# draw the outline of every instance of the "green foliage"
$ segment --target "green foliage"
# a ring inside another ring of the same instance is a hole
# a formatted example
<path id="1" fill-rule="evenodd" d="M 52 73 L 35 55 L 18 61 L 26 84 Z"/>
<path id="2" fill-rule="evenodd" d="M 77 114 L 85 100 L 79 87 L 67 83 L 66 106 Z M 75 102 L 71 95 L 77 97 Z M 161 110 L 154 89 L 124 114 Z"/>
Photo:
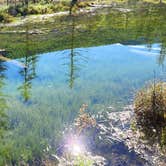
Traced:
<path id="1" fill-rule="evenodd" d="M 25 136 L 26 135 L 20 136 L 18 136 L 16 140 L 16 138 L 13 138 L 13 142 L 10 138 L 10 142 L 12 142 L 12 147 L 11 145 L 10 156 L 10 161 L 11 161 L 17 164 L 21 161 L 25 163 L 32 163 L 36 160 L 42 161 L 42 158 L 44 154 L 44 150 L 46 149 L 47 145 L 46 141 L 42 138 L 38 137 L 38 135 L 36 135 L 32 132 L 33 133 L 29 133 Z"/>
<path id="2" fill-rule="evenodd" d="M 40 5 L 30 5 L 28 8 L 28 14 L 40 14 L 53 13 L 53 11 L 50 7 L 49 5 L 42 5 L 38 4 Z"/>
<path id="3" fill-rule="evenodd" d="M 2 12 L 7 13 L 8 11 L 8 6 L 4 6 L 6 5 L 0 7 L 0 13 L 4 13 Z"/>
<path id="4" fill-rule="evenodd" d="M 24 161 L 25 163 L 32 162 L 32 163 L 36 160 L 40 161 L 44 154 L 44 152 L 48 146 L 48 142 L 47 138 L 50 138 L 51 129 L 48 123 L 49 121 L 50 123 L 49 119 L 45 118 L 45 120 L 40 120 L 40 116 L 41 115 L 28 113 L 24 114 L 22 113 L 19 117 L 20 121 L 17 122 L 16 118 L 19 116 L 17 114 L 16 116 L 13 114 L 12 122 L 10 128 L 12 130 L 10 138 L 10 141 L 13 140 L 12 142 L 11 161 L 15 161 L 17 163 L 21 162 L 19 161 Z"/>
<path id="5" fill-rule="evenodd" d="M 1 10 L 0 8 L 0 22 L 8 23 L 9 22 L 13 21 L 12 16 L 22 16 L 34 14 L 48 14 L 58 12 L 65 11 L 69 10 L 69 3 L 65 1 L 60 2 L 56 3 L 51 2 L 47 3 L 46 1 L 42 1 L 39 3 L 35 3 L 35 4 L 31 2 L 29 5 L 25 5 L 21 3 L 19 3 L 15 5 L 4 6 Z"/>
<path id="6" fill-rule="evenodd" d="M 14 19 L 12 16 L 6 13 L 0 13 L 0 22 L 7 23 L 9 23 L 13 21 Z"/>
<path id="7" fill-rule="evenodd" d="M 85 1 L 81 1 L 83 2 L 79 2 L 78 5 L 79 8 L 85 8 L 91 6 L 91 2 Z"/>
<path id="8" fill-rule="evenodd" d="M 59 4 L 54 5 L 56 4 L 47 4 L 43 5 L 41 4 L 37 4 L 33 5 L 35 4 L 30 4 L 28 7 L 27 15 L 28 14 L 46 14 L 53 13 L 57 12 L 64 11 L 68 10 L 68 6 L 67 5 L 62 3 L 57 3 Z"/>
<path id="9" fill-rule="evenodd" d="M 0 165 L 5 165 L 11 162 L 11 156 L 10 152 L 12 147 L 11 146 L 10 142 L 6 142 L 6 141 L 7 140 L 3 139 L 4 140 L 0 139 Z"/>

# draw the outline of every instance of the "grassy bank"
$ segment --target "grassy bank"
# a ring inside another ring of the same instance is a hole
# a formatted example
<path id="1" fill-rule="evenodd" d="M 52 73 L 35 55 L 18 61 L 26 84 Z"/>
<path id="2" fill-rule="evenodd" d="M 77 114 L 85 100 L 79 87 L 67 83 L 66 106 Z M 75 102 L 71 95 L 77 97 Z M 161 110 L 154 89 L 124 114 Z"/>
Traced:
<path id="1" fill-rule="evenodd" d="M 137 10 L 133 12 L 124 13 L 116 10 L 112 10 L 106 17 L 103 10 L 94 16 L 90 14 L 82 15 L 75 16 L 74 19 L 68 16 L 60 17 L 53 17 L 48 20 L 43 21 L 36 23 L 29 21 L 25 24 L 20 26 L 10 27 L 6 27 L 2 28 L 0 33 L 0 37 L 3 42 L 0 43 L 0 49 L 6 49 L 9 53 L 9 57 L 13 59 L 18 58 L 25 57 L 25 55 L 32 55 L 52 51 L 67 49 L 71 48 L 72 34 L 74 32 L 74 47 L 87 47 L 100 45 L 105 44 L 119 43 L 130 44 L 130 42 L 135 41 L 135 43 L 142 44 L 146 42 L 151 43 L 155 42 L 154 39 L 156 35 L 157 31 L 159 31 L 157 39 L 161 43 L 166 43 L 165 30 L 165 24 L 161 24 L 160 21 L 164 22 L 165 18 L 165 8 L 156 8 L 152 6 L 148 9 L 150 10 L 146 9 L 143 13 L 142 10 Z M 156 16 L 156 13 L 159 13 L 159 16 Z M 163 44 L 164 48 L 166 44 Z"/>
<path id="2" fill-rule="evenodd" d="M 44 0 L 45 1 L 39 1 L 36 3 L 34 3 L 30 1 L 29 2 L 28 4 L 22 3 L 17 2 L 19 3 L 12 4 L 12 3 L 7 5 L 3 4 L 0 10 L 0 22 L 8 23 L 14 21 L 16 16 L 17 17 L 28 15 L 32 15 L 47 14 L 56 13 L 65 11 L 69 11 L 70 7 L 70 1 L 65 0 L 59 1 L 55 1 L 57 2 L 52 1 L 48 2 Z M 77 3 L 77 5 L 72 8 L 75 10 L 79 8 L 87 8 L 91 6 L 93 2 L 89 1 L 86 1 L 82 2 Z"/>
<path id="3" fill-rule="evenodd" d="M 40 1 L 30 1 L 27 3 L 23 1 L 22 3 L 16 1 L 11 3 L 7 3 L 7 2 L 1 0 L 0 3 L 0 22 L 5 23 L 7 23 L 15 21 L 17 17 L 19 17 L 27 15 L 32 15 L 47 14 L 56 13 L 64 11 L 69 11 L 70 9 L 70 0 L 49 1 L 44 0 Z M 148 3 L 157 4 L 166 3 L 166 0 L 144 0 L 140 1 L 136 0 L 133 1 L 129 0 L 114 0 L 110 1 L 106 0 L 102 1 L 98 0 L 91 1 L 93 0 L 88 0 L 86 1 L 78 1 L 77 6 L 76 4 L 73 8 L 73 11 L 80 9 L 84 9 L 89 10 L 95 6 L 93 5 L 97 5 L 124 4 L 135 4 L 143 2 L 144 4 L 145 2 Z"/>

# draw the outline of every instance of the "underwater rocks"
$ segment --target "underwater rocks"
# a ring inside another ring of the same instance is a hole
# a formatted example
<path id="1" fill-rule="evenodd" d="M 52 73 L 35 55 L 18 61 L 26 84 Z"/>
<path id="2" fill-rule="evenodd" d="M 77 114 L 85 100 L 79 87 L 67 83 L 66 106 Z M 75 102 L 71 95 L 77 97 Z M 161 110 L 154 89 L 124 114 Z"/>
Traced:
<path id="1" fill-rule="evenodd" d="M 60 151 L 59 164 L 64 166 L 71 165 L 75 165 L 75 162 L 83 162 L 74 160 L 78 158 L 79 155 L 83 161 L 86 161 L 92 163 L 88 165 L 103 166 L 162 166 L 166 166 L 166 156 L 161 151 L 160 147 L 157 143 L 149 144 L 148 140 L 144 139 L 144 133 L 135 128 L 134 123 L 134 117 L 133 110 L 132 106 L 126 106 L 123 111 L 119 112 L 114 111 L 108 112 L 101 112 L 95 116 L 96 121 L 96 125 L 92 127 L 89 127 L 84 130 L 78 135 L 76 133 L 76 129 L 70 128 L 67 129 L 68 133 L 73 133 L 66 136 L 67 140 L 75 140 L 70 136 L 76 134 L 78 138 L 75 138 L 81 142 L 76 144 L 81 146 L 76 148 L 77 152 L 81 152 L 77 157 L 74 155 L 70 155 L 66 156 L 67 153 L 65 144 L 66 140 L 63 140 L 63 146 Z M 75 145 L 70 142 L 71 150 L 71 154 L 74 148 L 75 150 Z M 80 148 L 83 146 L 84 144 L 84 148 Z"/>
<path id="2" fill-rule="evenodd" d="M 160 166 L 166 166 L 166 155 L 163 154 L 158 143 L 150 144 L 149 144 L 148 140 L 144 139 L 144 135 L 145 134 L 133 127 L 134 121 L 134 117 L 132 105 L 124 108 L 124 111 L 120 112 L 109 112 L 98 114 L 96 118 L 97 120 L 97 125 L 96 127 L 98 130 L 97 138 L 95 138 L 97 141 L 96 147 L 93 152 L 98 152 L 98 154 L 106 158 L 110 166 L 111 165 L 120 165 L 124 166 L 124 165 L 128 166 L 133 165 L 138 166 L 143 165 Z"/>

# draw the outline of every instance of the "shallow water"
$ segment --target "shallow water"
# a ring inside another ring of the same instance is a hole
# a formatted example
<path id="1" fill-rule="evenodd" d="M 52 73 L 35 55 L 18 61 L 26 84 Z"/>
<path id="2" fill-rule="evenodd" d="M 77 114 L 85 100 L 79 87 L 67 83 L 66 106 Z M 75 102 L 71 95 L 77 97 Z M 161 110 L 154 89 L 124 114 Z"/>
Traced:
<path id="1" fill-rule="evenodd" d="M 165 48 L 165 22 L 163 22 L 166 16 L 156 12 L 159 10 L 151 10 L 151 17 L 145 12 L 145 17 L 135 17 L 136 13 L 129 13 L 127 14 L 115 12 L 95 16 L 85 23 L 86 17 L 83 18 L 84 27 L 80 30 L 76 25 L 79 20 L 73 20 L 70 31 L 62 30 L 61 36 L 57 35 L 53 29 L 54 25 L 48 26 L 51 27 L 50 33 L 34 37 L 30 35 L 29 37 L 24 35 L 12 36 L 15 43 L 11 42 L 10 49 L 2 42 L 0 46 L 12 52 L 7 56 L 12 57 L 13 61 L 4 62 L 0 61 L 0 91 L 1 109 L 5 109 L 9 117 L 10 126 L 12 130 L 11 138 L 23 149 L 28 144 L 30 147 L 38 142 L 46 141 L 55 146 L 60 138 L 62 128 L 73 120 L 78 113 L 80 106 L 84 103 L 89 105 L 88 110 L 92 113 L 108 110 L 113 107 L 120 111 L 126 105 L 131 104 L 135 93 L 137 89 L 142 87 L 146 83 L 155 79 L 165 80 L 165 57 L 166 53 Z M 8 34 L 0 37 L 9 39 Z M 119 20 L 112 19 L 119 14 Z M 24 64 L 28 67 L 24 68 L 19 62 Z M 39 48 L 40 42 L 42 46 Z M 60 42 L 57 42 L 59 38 Z"/>
<path id="2" fill-rule="evenodd" d="M 13 61 L 25 61 L 25 59 L 18 59 L 4 63 L 3 64 L 7 69 L 3 72 L 5 77 L 4 81 L 5 85 L 3 89 L 5 93 L 17 102 L 26 106 L 31 107 L 32 105 L 44 102 L 49 102 L 49 105 L 54 108 L 57 105 L 69 105 L 74 102 L 73 96 L 76 100 L 81 99 L 80 103 L 88 103 L 90 107 L 100 106 L 102 108 L 106 108 L 110 106 L 122 106 L 131 103 L 134 91 L 138 88 L 142 86 L 149 81 L 154 79 L 154 70 L 158 78 L 164 79 L 164 66 L 158 64 L 158 57 L 159 59 L 161 49 L 160 44 L 153 44 L 150 49 L 145 45 L 130 45 L 114 44 L 102 46 L 85 48 L 79 48 L 72 50 L 74 55 L 72 58 L 71 50 L 67 50 L 40 54 L 35 57 L 35 64 L 31 64 L 25 69 Z M 57 103 L 53 100 L 50 104 L 50 99 L 58 97 L 63 99 Z M 34 57 L 28 57 L 32 59 Z"/>

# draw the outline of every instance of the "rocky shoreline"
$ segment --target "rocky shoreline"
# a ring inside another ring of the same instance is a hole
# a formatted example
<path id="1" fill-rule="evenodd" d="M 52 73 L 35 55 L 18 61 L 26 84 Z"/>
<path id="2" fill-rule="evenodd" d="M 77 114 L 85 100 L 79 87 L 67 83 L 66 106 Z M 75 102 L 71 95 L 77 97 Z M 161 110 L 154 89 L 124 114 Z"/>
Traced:
<path id="1" fill-rule="evenodd" d="M 83 140 L 86 140 L 86 146 L 87 148 L 83 155 L 87 157 L 92 161 L 93 161 L 93 165 L 100 166 L 106 165 L 107 166 L 162 166 L 166 166 L 166 155 L 161 151 L 160 147 L 157 143 L 149 144 L 147 140 L 143 139 L 144 135 L 141 131 L 133 129 L 133 119 L 134 115 L 132 106 L 127 106 L 123 111 L 119 112 L 103 112 L 98 114 L 95 118 L 97 123 L 95 127 L 90 128 L 86 129 L 83 133 Z M 58 165 L 62 166 L 74 165 L 73 160 L 74 162 L 74 158 L 70 157 L 70 161 L 62 155 L 58 155 L 56 159 L 58 160 Z M 61 150 L 64 151 L 65 149 L 65 145 Z"/>

